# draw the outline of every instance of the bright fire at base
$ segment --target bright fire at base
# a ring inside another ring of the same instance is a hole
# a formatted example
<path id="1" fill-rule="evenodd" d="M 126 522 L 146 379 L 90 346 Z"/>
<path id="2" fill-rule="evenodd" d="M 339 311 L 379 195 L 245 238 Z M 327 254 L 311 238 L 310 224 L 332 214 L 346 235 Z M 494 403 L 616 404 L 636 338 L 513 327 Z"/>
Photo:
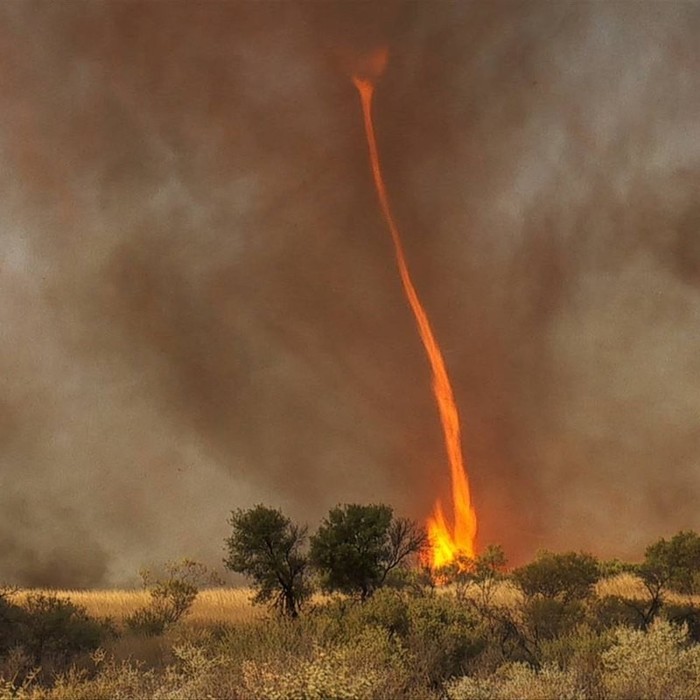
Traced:
<path id="1" fill-rule="evenodd" d="M 438 500 L 435 505 L 433 514 L 428 520 L 427 524 L 431 547 L 429 564 L 435 569 L 454 561 L 457 556 L 474 557 L 477 526 L 476 515 L 471 503 L 471 495 L 462 452 L 459 416 L 451 385 L 442 354 L 409 273 L 399 230 L 390 208 L 388 196 L 381 169 L 371 112 L 374 83 L 386 63 L 387 49 L 379 49 L 363 61 L 371 70 L 364 70 L 352 77 L 360 95 L 372 173 L 382 213 L 392 238 L 398 267 L 404 291 L 413 314 L 432 370 L 432 386 L 441 421 L 450 468 L 453 508 L 453 523 L 449 523 L 444 514 L 442 503 Z"/>

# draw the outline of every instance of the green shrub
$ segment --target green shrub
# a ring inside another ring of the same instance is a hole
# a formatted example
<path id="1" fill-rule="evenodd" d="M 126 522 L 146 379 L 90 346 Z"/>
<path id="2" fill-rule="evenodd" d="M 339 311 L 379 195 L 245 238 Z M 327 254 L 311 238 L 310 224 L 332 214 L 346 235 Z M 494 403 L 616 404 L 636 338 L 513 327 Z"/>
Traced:
<path id="1" fill-rule="evenodd" d="M 600 631 L 617 627 L 624 625 L 636 628 L 642 627 L 644 615 L 639 611 L 639 606 L 645 606 L 645 601 L 636 601 L 615 595 L 611 595 L 590 601 L 590 620 L 595 629 Z"/>
<path id="2" fill-rule="evenodd" d="M 312 614 L 307 617 L 307 622 L 313 626 L 313 632 L 318 640 L 324 643 L 345 643 L 361 634 L 368 628 L 376 628 L 404 641 L 409 632 L 411 623 L 409 611 L 409 596 L 392 589 L 380 589 L 373 596 L 363 603 L 357 599 L 341 597 L 335 597 L 316 607 Z"/>
<path id="3" fill-rule="evenodd" d="M 543 551 L 534 561 L 515 570 L 512 575 L 514 580 L 527 596 L 540 596 L 548 598 L 558 598 L 564 602 L 586 599 L 593 594 L 594 586 L 601 576 L 597 560 L 589 554 L 572 552 L 559 554 Z"/>
<path id="4" fill-rule="evenodd" d="M 586 618 L 586 609 L 582 602 L 577 600 L 564 601 L 557 598 L 535 597 L 523 601 L 523 621 L 529 633 L 529 637 L 537 643 L 544 640 L 550 640 L 568 634 Z"/>
<path id="5" fill-rule="evenodd" d="M 581 689 L 586 698 L 600 698 L 603 672 L 602 655 L 612 644 L 612 634 L 607 632 L 600 633 L 585 623 L 580 625 L 567 634 L 542 642 L 539 648 L 539 655 L 541 667 L 554 666 L 568 671 L 575 680 L 577 688 Z"/>
<path id="6" fill-rule="evenodd" d="M 450 595 L 434 595 L 413 598 L 409 600 L 408 612 L 410 623 L 406 641 L 407 648 L 412 654 L 418 671 L 432 687 L 438 686 L 449 678 L 464 673 L 468 666 L 481 652 L 485 646 L 484 630 L 469 609 Z"/>
<path id="7" fill-rule="evenodd" d="M 611 578 L 621 575 L 619 574 L 633 573 L 635 568 L 633 565 L 616 558 L 609 560 L 604 560 L 599 562 L 599 568 L 600 578 L 603 579 Z"/>
<path id="8" fill-rule="evenodd" d="M 16 603 L 9 588 L 0 591 L 0 676 L 20 685 L 26 680 L 33 677 L 43 682 L 49 682 L 54 674 L 62 672 L 102 644 L 108 638 L 117 634 L 109 620 L 100 621 L 90 618 L 84 609 L 63 598 L 41 593 L 30 593 L 21 604 Z"/>
<path id="9" fill-rule="evenodd" d="M 585 697 L 577 686 L 575 677 L 569 672 L 554 665 L 545 665 L 539 671 L 524 663 L 510 663 L 501 667 L 495 674 L 483 679 L 468 677 L 463 677 L 449 683 L 446 689 L 449 700 L 581 700 Z"/>
<path id="10" fill-rule="evenodd" d="M 13 610 L 13 644 L 0 661 L 0 675 L 18 685 L 33 679 L 36 683 L 50 685 L 58 674 L 78 665 L 87 670 L 93 667 L 89 654 L 97 649 L 110 637 L 116 636 L 116 631 L 110 620 L 97 620 L 89 617 L 84 609 L 68 600 L 52 594 L 30 593 L 22 603 Z"/>
<path id="11" fill-rule="evenodd" d="M 0 656 L 7 654 L 13 648 L 17 646 L 20 642 L 22 634 L 22 627 L 25 616 L 23 609 L 12 601 L 13 590 L 9 588 L 4 588 L 0 587 Z"/>
<path id="12" fill-rule="evenodd" d="M 237 623 L 230 626 L 228 630 L 215 640 L 215 647 L 233 663 L 239 664 L 244 660 L 265 661 L 279 657 L 298 655 L 308 655 L 317 643 L 330 644 L 343 639 L 341 634 L 325 633 L 324 624 L 328 624 L 326 619 L 318 620 L 316 615 L 308 615 L 295 620 L 280 616 L 275 616 L 265 619 Z"/>
<path id="13" fill-rule="evenodd" d="M 405 638 L 411 626 L 409 606 L 405 597 L 395 591 L 388 589 L 381 589 L 362 606 L 358 606 L 358 615 L 362 626 L 376 626 L 391 634 Z"/>
<path id="14" fill-rule="evenodd" d="M 646 631 L 623 626 L 601 636 L 582 626 L 568 636 L 563 636 L 545 644 L 548 656 L 539 669 L 520 663 L 504 663 L 496 672 L 480 676 L 463 677 L 445 685 L 450 700 L 527 700 L 602 698 L 609 700 L 630 700 L 641 698 L 648 700 L 684 700 L 700 696 L 700 646 L 689 643 L 686 627 L 658 618 Z"/>
<path id="15" fill-rule="evenodd" d="M 96 650 L 106 637 L 114 632 L 109 624 L 90 618 L 84 609 L 68 600 L 52 595 L 40 593 L 30 593 L 23 605 L 24 612 L 23 629 L 21 639 L 21 647 L 37 665 L 49 657 L 55 660 L 67 661 L 77 654 Z"/>
<path id="16" fill-rule="evenodd" d="M 645 563 L 649 566 L 657 567 L 665 572 L 668 578 L 669 587 L 680 592 L 690 594 L 698 592 L 700 580 L 700 536 L 692 531 L 680 531 L 669 540 L 661 539 L 647 548 L 645 555 Z"/>
<path id="17" fill-rule="evenodd" d="M 308 620 L 314 624 L 319 639 L 327 644 L 342 645 L 373 630 L 389 637 L 402 647 L 410 659 L 411 681 L 414 687 L 421 685 L 424 693 L 430 688 L 437 688 L 449 677 L 463 673 L 485 646 L 485 631 L 471 609 L 450 594 L 410 595 L 389 589 L 381 589 L 364 603 L 350 599 L 335 599 L 317 608 Z"/>
<path id="18" fill-rule="evenodd" d="M 243 663 L 243 680 L 244 696 L 253 700 L 322 700 L 332 698 L 336 700 L 369 700 L 373 698 L 390 698 L 399 697 L 408 681 L 407 664 L 402 646 L 385 631 L 375 628 L 367 628 L 361 635 L 341 645 L 328 647 L 316 647 L 308 657 L 300 656 L 279 657 L 268 661 L 247 661 Z"/>
<path id="19" fill-rule="evenodd" d="M 696 605 L 692 603 L 668 603 L 664 609 L 664 614 L 667 619 L 674 624 L 679 625 L 685 625 L 687 629 L 689 639 L 696 643 L 700 642 L 700 608 Z"/>

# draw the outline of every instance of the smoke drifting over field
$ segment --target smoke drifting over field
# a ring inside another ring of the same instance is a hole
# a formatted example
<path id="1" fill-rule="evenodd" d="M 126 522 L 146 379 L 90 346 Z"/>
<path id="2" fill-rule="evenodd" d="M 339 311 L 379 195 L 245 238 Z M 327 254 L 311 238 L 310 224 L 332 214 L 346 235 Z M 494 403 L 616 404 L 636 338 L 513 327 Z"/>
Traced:
<path id="1" fill-rule="evenodd" d="M 375 95 L 375 119 L 387 182 L 416 282 L 445 354 L 463 421 L 465 445 L 483 542 L 501 542 L 516 561 L 540 548 L 589 548 L 598 554 L 635 555 L 651 537 L 700 525 L 696 496 L 700 487 L 700 90 L 700 5 L 693 3 L 328 3 L 44 2 L 0 4 L 2 197 L 0 201 L 0 447 L 0 578 L 27 584 L 90 585 L 119 582 L 152 559 L 186 555 L 219 562 L 228 511 L 263 501 L 312 524 L 336 502 L 381 501 L 422 520 L 449 484 L 428 368 L 401 290 L 370 178 L 357 95 L 343 68 L 344 57 L 382 42 L 390 46 L 390 61 Z"/>

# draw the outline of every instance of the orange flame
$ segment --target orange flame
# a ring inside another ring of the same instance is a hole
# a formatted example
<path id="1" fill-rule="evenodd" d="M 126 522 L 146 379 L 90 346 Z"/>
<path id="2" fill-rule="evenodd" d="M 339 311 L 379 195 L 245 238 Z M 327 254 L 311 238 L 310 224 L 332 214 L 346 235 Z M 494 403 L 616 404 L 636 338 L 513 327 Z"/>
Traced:
<path id="1" fill-rule="evenodd" d="M 398 227 L 392 213 L 381 169 L 371 112 L 374 84 L 365 74 L 361 76 L 356 74 L 352 79 L 360 95 L 372 173 L 382 213 L 391 235 L 403 288 L 417 324 L 418 330 L 432 370 L 432 386 L 442 425 L 451 476 L 454 520 L 452 529 L 446 520 L 440 500 L 436 501 L 433 514 L 426 522 L 431 543 L 430 563 L 434 569 L 454 561 L 458 554 L 474 558 L 477 526 L 476 514 L 471 504 L 471 495 L 462 452 L 459 416 L 451 385 L 442 354 L 431 328 L 428 317 L 415 289 L 408 268 Z M 385 64 L 387 50 L 380 50 L 374 55 L 381 58 L 371 62 L 376 66 Z M 379 71 L 372 71 L 376 78 Z"/>

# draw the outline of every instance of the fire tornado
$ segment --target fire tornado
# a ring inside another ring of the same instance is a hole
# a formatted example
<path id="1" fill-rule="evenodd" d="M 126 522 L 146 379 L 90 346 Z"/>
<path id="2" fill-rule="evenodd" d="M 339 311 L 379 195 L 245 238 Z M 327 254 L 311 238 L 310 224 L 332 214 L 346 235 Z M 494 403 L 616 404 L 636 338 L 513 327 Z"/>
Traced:
<path id="1" fill-rule="evenodd" d="M 408 267 L 399 229 L 390 207 L 388 195 L 382 173 L 372 118 L 372 101 L 374 90 L 374 81 L 381 73 L 386 63 L 387 49 L 381 49 L 366 57 L 361 74 L 355 74 L 352 79 L 360 95 L 372 174 L 382 214 L 392 238 L 396 260 L 405 295 L 415 318 L 416 324 L 432 370 L 432 387 L 440 417 L 450 469 L 453 512 L 452 523 L 448 522 L 440 498 L 436 501 L 433 513 L 427 523 L 431 546 L 431 565 L 436 568 L 452 562 L 459 555 L 474 557 L 477 520 L 471 501 L 470 489 L 462 450 L 459 414 L 442 353 L 433 332 L 427 315 L 412 281 Z"/>

